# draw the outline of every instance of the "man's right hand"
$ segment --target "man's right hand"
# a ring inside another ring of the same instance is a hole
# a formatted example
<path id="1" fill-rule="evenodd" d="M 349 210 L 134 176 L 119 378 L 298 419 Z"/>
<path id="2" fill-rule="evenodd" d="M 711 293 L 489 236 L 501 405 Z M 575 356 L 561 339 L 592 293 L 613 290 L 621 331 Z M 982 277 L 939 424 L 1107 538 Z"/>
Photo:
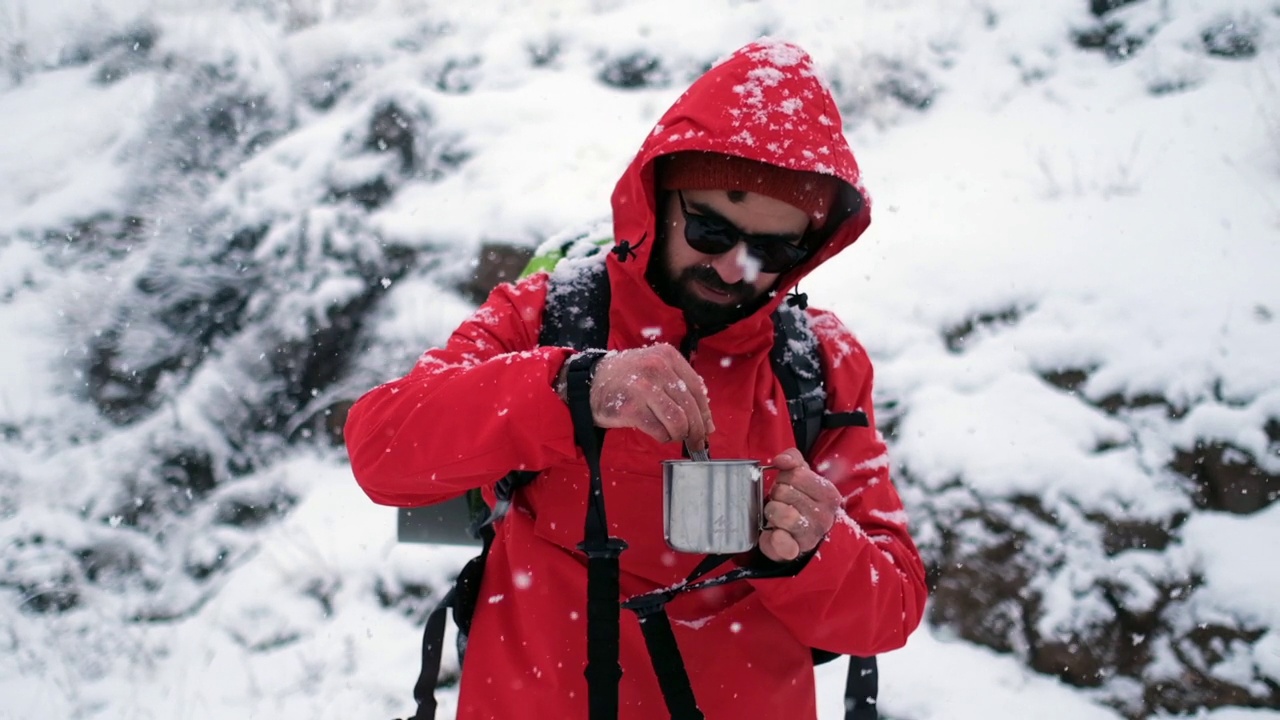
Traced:
<path id="1" fill-rule="evenodd" d="M 701 378 L 675 348 L 665 343 L 646 347 L 612 352 L 599 361 L 592 381 L 590 402 L 595 423 L 602 428 L 636 428 L 662 443 L 684 439 L 693 451 L 705 448 L 709 434 L 714 430 L 706 387 Z"/>

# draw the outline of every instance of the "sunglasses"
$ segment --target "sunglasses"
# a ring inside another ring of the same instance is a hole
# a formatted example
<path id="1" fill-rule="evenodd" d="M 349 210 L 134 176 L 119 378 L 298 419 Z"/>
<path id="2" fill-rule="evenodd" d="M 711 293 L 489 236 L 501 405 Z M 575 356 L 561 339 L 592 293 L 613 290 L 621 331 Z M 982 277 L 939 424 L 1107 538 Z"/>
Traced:
<path id="1" fill-rule="evenodd" d="M 784 235 L 750 234 L 743 231 L 722 217 L 691 213 L 681 191 L 677 191 L 685 226 L 684 231 L 685 239 L 690 247 L 703 254 L 716 255 L 725 253 L 732 249 L 740 242 L 746 244 L 747 252 L 759 262 L 761 271 L 770 274 L 783 273 L 793 268 L 809 256 L 809 250 L 795 244 L 796 236 Z"/>

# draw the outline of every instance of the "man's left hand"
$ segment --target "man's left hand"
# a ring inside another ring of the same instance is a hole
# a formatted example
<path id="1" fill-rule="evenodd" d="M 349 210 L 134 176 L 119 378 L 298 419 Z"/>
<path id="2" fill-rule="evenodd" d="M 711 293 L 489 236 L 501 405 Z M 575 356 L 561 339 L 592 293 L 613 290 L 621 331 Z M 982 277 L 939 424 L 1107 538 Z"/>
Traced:
<path id="1" fill-rule="evenodd" d="M 761 534 L 759 546 L 766 557 L 777 562 L 791 561 L 813 550 L 831 529 L 842 503 L 842 497 L 834 485 L 810 469 L 800 452 L 793 447 L 775 457 L 772 463 L 780 472 L 767 498 L 764 513 L 767 529 Z"/>

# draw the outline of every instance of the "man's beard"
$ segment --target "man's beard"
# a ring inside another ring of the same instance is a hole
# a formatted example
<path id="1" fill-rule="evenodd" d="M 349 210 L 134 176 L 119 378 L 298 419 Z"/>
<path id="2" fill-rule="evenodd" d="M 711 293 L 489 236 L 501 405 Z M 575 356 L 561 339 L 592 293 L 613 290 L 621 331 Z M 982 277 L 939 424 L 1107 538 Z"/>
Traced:
<path id="1" fill-rule="evenodd" d="M 696 265 L 686 268 L 677 276 L 673 276 L 671 269 L 656 256 L 650 266 L 647 279 L 656 292 L 666 303 L 683 311 L 686 321 L 689 325 L 703 329 L 719 329 L 747 316 L 759 307 L 761 297 L 756 288 L 745 282 L 725 283 L 711 266 L 705 265 Z M 725 303 L 712 302 L 697 295 L 692 286 L 698 282 L 729 296 Z"/>

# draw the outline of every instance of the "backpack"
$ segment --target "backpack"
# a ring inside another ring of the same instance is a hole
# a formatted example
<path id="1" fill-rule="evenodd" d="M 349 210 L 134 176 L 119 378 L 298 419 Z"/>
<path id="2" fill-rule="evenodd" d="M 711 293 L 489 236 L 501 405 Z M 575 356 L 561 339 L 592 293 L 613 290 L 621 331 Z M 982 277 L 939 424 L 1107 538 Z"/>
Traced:
<path id="1" fill-rule="evenodd" d="M 495 483 L 496 504 L 491 509 L 482 501 L 479 489 L 469 491 L 463 500 L 449 502 L 452 512 L 438 511 L 432 521 L 424 521 L 421 508 L 401 509 L 399 516 L 400 539 L 424 540 L 442 527 L 452 526 L 455 539 L 464 511 L 469 535 L 480 542 L 482 551 L 459 571 L 455 583 L 428 618 L 424 632 L 421 670 L 413 691 L 418 711 L 407 720 L 434 720 L 437 704 L 434 695 L 439 675 L 447 610 L 452 609 L 457 630 L 458 657 L 461 666 L 488 552 L 495 535 L 493 524 L 505 514 L 517 489 L 537 478 L 534 471 L 512 471 Z M 607 347 L 609 287 L 603 250 L 613 239 L 589 232 L 548 240 L 528 263 L 521 277 L 545 270 L 551 274 L 538 345 L 568 347 L 584 352 Z M 865 412 L 829 413 L 816 341 L 804 312 L 805 296 L 790 295 L 772 316 L 775 336 L 770 362 L 785 394 L 797 446 L 807 458 L 822 428 L 870 425 Z M 616 717 L 617 681 L 622 673 L 617 663 L 617 558 L 626 543 L 606 536 L 602 502 L 593 507 L 589 501 L 587 540 L 580 547 L 588 556 L 588 626 L 594 613 L 606 615 L 603 629 L 612 634 L 614 648 L 604 648 L 590 630 L 587 673 L 591 719 Z M 674 720 L 701 719 L 663 607 L 676 593 L 749 577 L 777 577 L 797 574 L 804 564 L 760 570 L 739 568 L 709 580 L 697 580 L 728 560 L 728 556 L 709 556 L 681 585 L 630 599 L 621 605 L 637 613 L 663 694 Z M 877 720 L 878 671 L 875 657 L 851 657 L 846 684 L 844 720 Z M 589 409 L 574 408 L 571 365 L 570 406 L 575 416 L 575 431 L 597 486 L 600 431 L 586 432 L 581 426 L 590 424 Z M 815 648 L 811 650 L 815 666 L 836 659 L 840 654 Z M 597 527 L 596 552 L 591 549 L 593 516 Z"/>

